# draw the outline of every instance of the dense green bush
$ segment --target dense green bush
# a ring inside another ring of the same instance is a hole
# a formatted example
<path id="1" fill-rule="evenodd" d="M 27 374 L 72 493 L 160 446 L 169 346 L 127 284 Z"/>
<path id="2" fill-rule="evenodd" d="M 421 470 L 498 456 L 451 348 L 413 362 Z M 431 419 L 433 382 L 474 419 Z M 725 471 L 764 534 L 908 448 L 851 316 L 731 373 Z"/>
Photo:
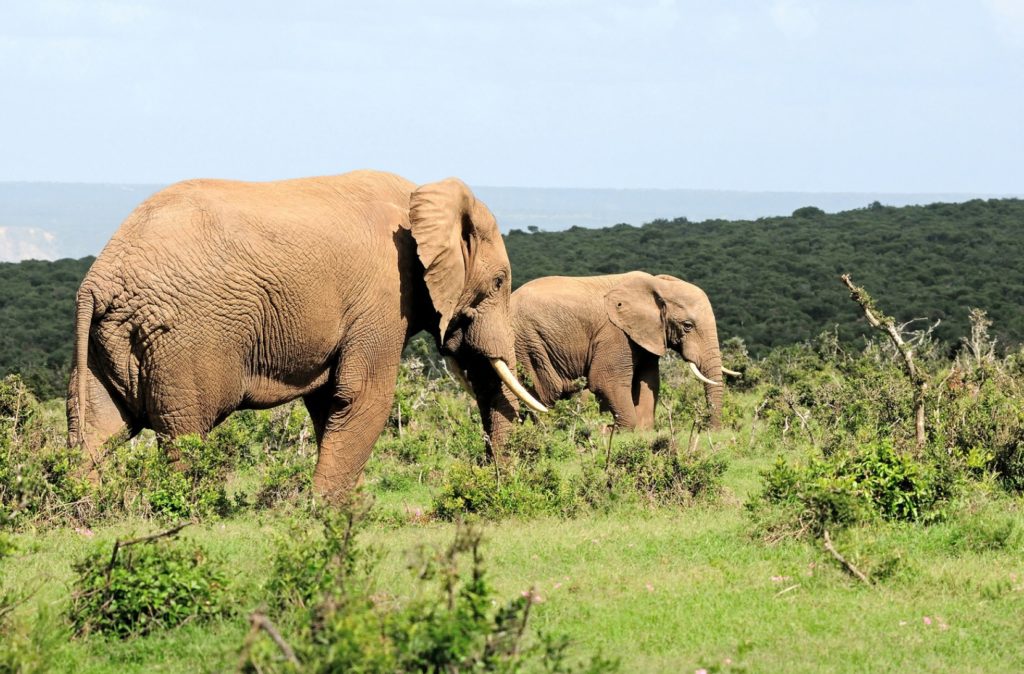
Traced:
<path id="1" fill-rule="evenodd" d="M 68 617 L 78 635 L 101 633 L 123 638 L 142 635 L 156 630 L 173 628 L 187 621 L 206 620 L 225 615 L 229 612 L 226 575 L 220 563 L 211 557 L 201 546 L 160 539 L 119 548 L 112 554 L 109 545 L 98 545 L 85 557 L 74 564 L 76 576 Z"/>
<path id="2" fill-rule="evenodd" d="M 151 467 L 154 473 L 149 476 L 155 485 L 148 490 L 147 498 L 154 514 L 171 519 L 211 516 L 225 516 L 231 512 L 233 504 L 227 494 L 225 484 L 228 473 L 234 466 L 234 457 L 228 452 L 235 446 L 230 443 L 225 445 L 215 442 L 206 442 L 196 434 L 177 438 L 156 452 L 158 459 Z M 171 458 L 178 460 L 179 465 L 173 465 Z"/>
<path id="3" fill-rule="evenodd" d="M 954 494 L 955 485 L 949 473 L 937 470 L 931 462 L 914 458 L 909 452 L 895 450 L 890 441 L 876 441 L 853 452 L 837 452 L 827 457 L 795 465 L 781 458 L 763 474 L 764 488 L 746 505 L 762 528 L 761 533 L 770 538 L 793 533 L 820 536 L 823 530 L 878 519 L 897 521 L 918 521 L 941 517 L 940 507 Z"/>
<path id="4" fill-rule="evenodd" d="M 925 429 L 924 443 L 917 443 L 914 422 L 915 389 L 888 340 L 871 340 L 858 352 L 843 347 L 826 332 L 813 342 L 775 352 L 765 363 L 770 384 L 758 409 L 765 422 L 769 446 L 811 449 L 804 460 L 796 465 L 781 461 L 764 475 L 764 490 L 748 504 L 761 532 L 770 537 L 796 532 L 819 534 L 824 527 L 836 527 L 877 518 L 907 521 L 929 520 L 939 516 L 960 485 L 994 474 L 1005 487 L 1017 491 L 1024 483 L 1024 462 L 1020 459 L 1024 425 L 1024 380 L 1015 369 L 1012 356 L 1000 359 L 987 332 L 988 322 L 984 312 L 971 310 L 972 331 L 952 360 L 931 338 L 931 331 L 920 331 L 906 338 L 913 344 L 916 365 L 929 385 L 924 395 Z"/>

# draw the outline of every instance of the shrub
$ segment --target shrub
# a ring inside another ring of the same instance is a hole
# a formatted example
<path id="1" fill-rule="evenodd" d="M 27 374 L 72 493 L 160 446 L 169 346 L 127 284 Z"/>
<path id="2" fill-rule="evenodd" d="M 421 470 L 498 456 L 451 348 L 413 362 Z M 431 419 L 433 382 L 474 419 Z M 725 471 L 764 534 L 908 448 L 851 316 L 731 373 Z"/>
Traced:
<path id="1" fill-rule="evenodd" d="M 891 441 L 882 439 L 850 452 L 841 452 L 803 464 L 791 465 L 780 457 L 772 467 L 762 473 L 763 487 L 746 505 L 760 533 L 769 541 L 793 535 L 820 535 L 824 529 L 842 527 L 878 518 L 893 521 L 932 521 L 942 516 L 941 507 L 954 493 L 954 479 L 931 463 L 895 450 Z"/>
<path id="2" fill-rule="evenodd" d="M 265 509 L 273 507 L 277 504 L 311 492 L 314 467 L 314 458 L 301 452 L 285 450 L 276 454 L 277 460 L 273 460 L 266 468 L 253 500 L 256 507 Z"/>
<path id="3" fill-rule="evenodd" d="M 407 432 L 399 437 L 384 436 L 378 441 L 374 451 L 375 455 L 385 455 L 392 456 L 398 461 L 404 464 L 419 464 L 428 458 L 432 451 L 435 440 L 431 433 L 422 430 L 415 432 Z"/>
<path id="4" fill-rule="evenodd" d="M 320 526 L 320 531 L 311 530 L 305 522 L 293 522 L 288 533 L 278 538 L 271 577 L 266 586 L 268 605 L 277 610 L 292 608 L 310 609 L 324 601 L 326 597 L 346 591 L 346 585 L 351 579 L 358 562 L 371 560 L 371 555 L 360 550 L 355 535 L 366 519 L 371 503 L 357 495 L 348 507 L 338 510 L 323 506 L 314 508 L 313 514 Z"/>
<path id="5" fill-rule="evenodd" d="M 576 508 L 576 500 L 573 485 L 548 463 L 536 464 L 510 463 L 498 471 L 494 466 L 479 466 L 456 460 L 447 470 L 440 493 L 433 500 L 433 515 L 439 519 L 454 520 L 467 515 L 496 519 L 511 516 L 533 516 L 541 514 L 567 515 Z"/>
<path id="6" fill-rule="evenodd" d="M 637 436 L 619 444 L 613 449 L 607 469 L 613 482 L 625 483 L 627 487 L 651 503 L 685 503 L 699 497 L 710 497 L 719 493 L 726 463 L 721 457 L 711 457 L 698 452 L 681 456 L 672 436 L 660 435 L 649 441 Z"/>
<path id="7" fill-rule="evenodd" d="M 48 411 L 37 402 L 17 375 L 10 375 L 0 381 L 0 525 L 19 526 L 28 522 L 68 515 L 73 519 L 81 519 L 88 508 L 83 499 L 87 492 L 87 484 L 76 476 L 81 459 L 79 452 L 52 444 L 56 434 L 45 420 Z"/>
<path id="8" fill-rule="evenodd" d="M 734 371 L 741 373 L 740 377 L 726 377 L 729 389 L 735 391 L 747 391 L 752 389 L 760 383 L 764 375 L 763 371 L 760 365 L 750 357 L 746 344 L 741 337 L 733 336 L 721 343 L 721 353 L 724 366 Z"/>
<path id="9" fill-rule="evenodd" d="M 556 431 L 557 426 L 549 427 L 528 419 L 523 423 L 515 425 L 509 435 L 505 449 L 506 456 L 528 464 L 535 464 L 543 460 L 558 460 L 570 457 L 574 452 L 574 448 L 564 432 Z M 558 401 L 562 403 L 561 409 L 571 409 L 570 401 Z M 565 416 L 555 420 L 557 425 L 564 425 L 566 421 Z M 583 429 L 577 428 L 577 432 Z"/>
<path id="10" fill-rule="evenodd" d="M 275 563 L 274 585 L 268 589 L 275 606 L 297 622 L 290 640 L 299 664 L 308 671 L 408 672 L 447 672 L 464 671 L 515 672 L 524 668 L 553 672 L 616 672 L 618 664 L 598 657 L 580 665 L 570 662 L 565 638 L 531 639 L 527 624 L 536 596 L 529 590 L 503 604 L 496 601 L 484 571 L 479 532 L 459 527 L 453 543 L 440 551 L 420 548 L 410 565 L 415 585 L 413 596 L 400 599 L 378 591 L 373 582 L 374 557 L 357 544 L 356 533 L 368 509 L 357 502 L 341 513 L 324 511 L 318 515 L 323 527 L 321 538 L 282 539 Z M 255 641 L 252 632 L 243 647 L 241 660 L 249 671 L 275 671 L 282 667 L 275 648 L 266 640 Z"/>
<path id="11" fill-rule="evenodd" d="M 186 546 L 178 542 L 161 539 L 135 544 L 115 544 L 114 554 L 106 546 L 100 545 L 73 566 L 76 575 L 68 616 L 77 635 L 85 635 L 95 632 L 123 638 L 145 634 L 160 629 L 169 629 L 191 620 L 207 620 L 228 614 L 225 574 L 219 562 L 211 558 L 200 545 Z"/>
<path id="12" fill-rule="evenodd" d="M 234 466 L 233 457 L 229 452 L 231 444 L 205 442 L 197 435 L 186 435 L 169 442 L 164 451 L 158 451 L 156 459 L 151 465 L 153 484 L 147 495 L 150 506 L 154 514 L 172 519 L 211 516 L 225 516 L 231 512 L 234 503 L 227 496 L 225 484 L 228 474 Z M 171 462 L 176 459 L 177 466 Z"/>
<path id="13" fill-rule="evenodd" d="M 0 449 L 7 449 L 13 444 L 18 442 L 20 438 L 27 430 L 38 411 L 39 404 L 19 375 L 13 374 L 5 377 L 0 381 Z"/>

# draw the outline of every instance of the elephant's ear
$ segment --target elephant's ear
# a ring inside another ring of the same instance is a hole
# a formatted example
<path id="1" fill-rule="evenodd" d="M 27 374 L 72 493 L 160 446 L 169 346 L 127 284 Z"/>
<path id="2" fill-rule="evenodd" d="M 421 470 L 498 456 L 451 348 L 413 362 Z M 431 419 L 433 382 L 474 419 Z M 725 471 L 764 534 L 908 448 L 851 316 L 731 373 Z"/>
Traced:
<path id="1" fill-rule="evenodd" d="M 653 276 L 631 276 L 610 290 L 604 297 L 606 311 L 612 323 L 624 331 L 630 339 L 649 352 L 658 356 L 664 355 L 666 348 L 666 339 L 661 300 L 656 291 Z"/>
<path id="2" fill-rule="evenodd" d="M 475 206 L 475 197 L 463 182 L 453 177 L 441 181 L 421 186 L 411 195 L 409 219 L 411 231 L 417 245 L 417 253 L 425 271 L 425 280 L 434 306 L 440 315 L 440 336 L 443 340 L 447 328 L 457 308 L 459 300 L 465 288 L 475 249 L 475 226 L 471 216 Z"/>

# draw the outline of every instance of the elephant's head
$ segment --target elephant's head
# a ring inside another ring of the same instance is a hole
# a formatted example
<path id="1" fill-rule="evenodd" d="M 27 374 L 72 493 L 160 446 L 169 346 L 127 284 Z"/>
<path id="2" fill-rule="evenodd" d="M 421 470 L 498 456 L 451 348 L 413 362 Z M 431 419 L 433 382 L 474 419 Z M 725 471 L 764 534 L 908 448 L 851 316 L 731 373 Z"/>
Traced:
<path id="1" fill-rule="evenodd" d="M 440 350 L 458 375 L 467 380 L 478 402 L 486 432 L 492 434 L 496 426 L 505 429 L 516 417 L 515 395 L 534 411 L 546 411 L 515 378 L 514 336 L 510 317 L 511 273 L 509 259 L 494 216 L 459 179 L 451 178 L 422 186 L 411 195 L 409 219 L 430 297 L 437 314 L 437 336 Z"/>
<path id="2" fill-rule="evenodd" d="M 670 348 L 680 354 L 688 363 L 694 374 L 704 383 L 707 400 L 711 413 L 711 427 L 720 427 L 722 399 L 722 363 L 714 314 L 710 301 L 699 287 L 671 276 L 636 273 L 627 275 L 624 281 L 605 294 L 605 306 L 611 321 L 626 333 L 631 340 L 650 353 L 661 356 Z"/>

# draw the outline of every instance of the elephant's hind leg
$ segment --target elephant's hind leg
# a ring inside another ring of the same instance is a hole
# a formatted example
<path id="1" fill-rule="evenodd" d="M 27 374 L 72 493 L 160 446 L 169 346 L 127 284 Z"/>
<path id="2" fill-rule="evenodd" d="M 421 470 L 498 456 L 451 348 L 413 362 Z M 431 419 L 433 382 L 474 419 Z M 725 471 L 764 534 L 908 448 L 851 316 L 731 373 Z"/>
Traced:
<path id="1" fill-rule="evenodd" d="M 120 400 L 112 394 L 93 370 L 92 361 L 84 374 L 86 378 L 85 387 L 86 396 L 84 401 L 77 397 L 79 372 L 73 370 L 69 388 L 77 393 L 68 400 L 69 433 L 72 445 L 79 441 L 83 454 L 83 462 L 79 471 L 80 476 L 95 484 L 101 482 L 103 454 L 106 448 L 115 446 L 127 440 L 138 432 L 139 427 Z"/>
<path id="2" fill-rule="evenodd" d="M 148 371 L 141 384 L 146 393 L 146 408 L 148 425 L 157 434 L 161 448 L 176 468 L 184 468 L 173 442 L 177 438 L 187 435 L 198 435 L 204 437 L 231 411 L 237 408 L 242 398 L 242 368 L 230 363 L 226 357 L 213 351 L 195 350 L 188 353 L 167 354 Z"/>

